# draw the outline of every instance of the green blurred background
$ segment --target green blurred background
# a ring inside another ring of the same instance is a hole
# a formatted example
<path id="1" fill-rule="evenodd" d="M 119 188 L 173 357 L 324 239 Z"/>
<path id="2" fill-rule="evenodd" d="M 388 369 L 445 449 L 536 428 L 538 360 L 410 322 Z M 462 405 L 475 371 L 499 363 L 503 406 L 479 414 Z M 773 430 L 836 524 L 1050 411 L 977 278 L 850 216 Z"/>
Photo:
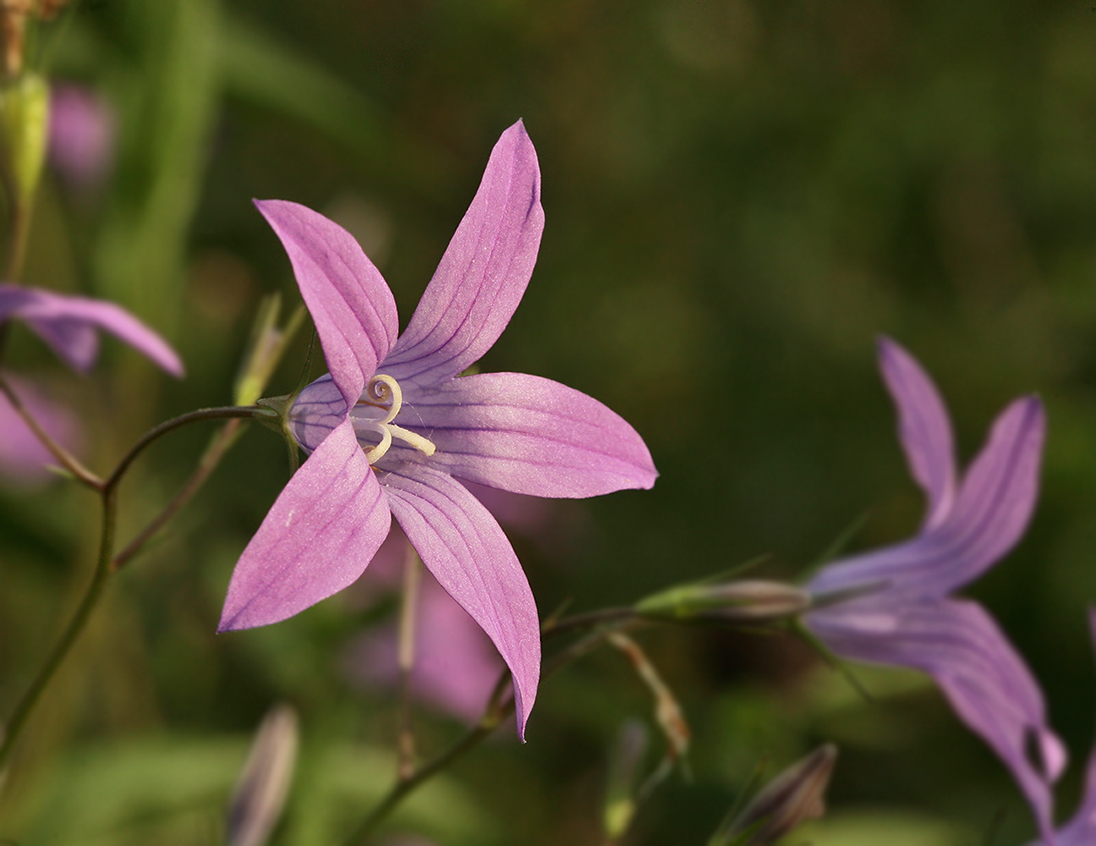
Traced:
<path id="1" fill-rule="evenodd" d="M 432 0 L 155 0 L 84 0 L 43 31 L 32 55 L 49 76 L 90 85 L 114 106 L 119 136 L 110 178 L 79 192 L 48 175 L 35 217 L 26 282 L 118 299 L 175 342 L 189 369 L 184 382 L 167 380 L 111 340 L 90 379 L 67 375 L 23 329 L 15 334 L 7 362 L 41 379 L 84 417 L 87 462 L 103 470 L 151 423 L 199 406 L 226 404 L 259 298 L 275 290 L 298 302 L 287 259 L 250 198 L 289 198 L 330 214 L 352 230 L 388 279 L 406 321 L 473 193 L 497 135 L 522 117 L 539 153 L 547 223 L 536 272 L 519 312 L 481 367 L 553 377 L 607 402 L 644 435 L 662 475 L 654 490 L 553 505 L 545 538 L 512 533 L 543 613 L 627 603 L 659 588 L 770 555 L 758 575 L 795 578 L 862 516 L 855 549 L 895 541 L 916 530 L 923 506 L 896 444 L 893 412 L 876 372 L 874 339 L 887 333 L 909 348 L 935 376 L 952 410 L 964 460 L 977 449 L 994 415 L 1017 394 L 1040 392 L 1051 420 L 1040 508 L 1021 546 L 970 591 L 995 612 L 1039 677 L 1075 761 L 1059 793 L 1070 814 L 1092 737 L 1094 676 L 1084 612 L 1096 593 L 1096 12 L 1088 2 L 760 2 L 756 0 Z M 254 427 L 165 537 L 123 573 L 31 725 L 0 802 L 0 836 L 22 844 L 218 843 L 223 805 L 252 730 L 273 701 L 291 701 L 302 714 L 303 761 L 277 844 L 337 843 L 393 774 L 394 698 L 349 687 L 339 666 L 346 641 L 390 611 L 337 597 L 275 627 L 219 637 L 213 634 L 233 563 L 289 475 L 282 443 Z M 1031 817 L 1000 763 L 958 725 L 935 690 L 907 673 L 857 672 L 876 700 L 868 703 L 794 639 L 656 628 L 640 636 L 682 702 L 695 733 L 690 779 L 675 775 L 640 813 L 631 843 L 703 843 L 760 761 L 773 773 L 826 738 L 842 745 L 828 820 L 794 843 L 920 845 L 1024 842 Z M 650 715 L 649 698 L 619 655 L 604 651 L 545 683 L 523 747 L 507 731 L 453 770 L 388 828 L 449 844 L 597 844 L 608 750 L 621 723 Z M 0 704 L 9 709 L 91 570 L 97 514 L 93 497 L 62 483 L 0 490 Z M 153 449 L 123 490 L 123 535 L 139 527 L 188 474 L 210 433 L 191 428 Z M 424 750 L 440 748 L 460 724 L 424 709 L 418 718 Z M 291 391 L 306 357 L 303 337 L 275 376 L 269 394 Z"/>

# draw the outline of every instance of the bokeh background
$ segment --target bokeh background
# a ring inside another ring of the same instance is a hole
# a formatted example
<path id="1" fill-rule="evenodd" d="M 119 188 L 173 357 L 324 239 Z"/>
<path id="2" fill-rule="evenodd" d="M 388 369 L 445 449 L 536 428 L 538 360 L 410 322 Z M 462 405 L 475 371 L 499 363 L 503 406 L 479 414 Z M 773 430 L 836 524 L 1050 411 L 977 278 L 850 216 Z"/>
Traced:
<path id="1" fill-rule="evenodd" d="M 923 506 L 896 443 L 893 413 L 875 369 L 875 338 L 885 333 L 908 347 L 936 377 L 952 411 L 964 460 L 976 452 L 993 417 L 1015 395 L 1039 392 L 1050 419 L 1041 504 L 1026 539 L 968 593 L 987 603 L 1031 663 L 1075 762 L 1058 791 L 1062 816 L 1071 814 L 1093 733 L 1094 672 L 1084 613 L 1096 595 L 1096 11 L 1090 3 L 692 0 L 400 0 L 156 0 L 84 0 L 38 34 L 31 61 L 55 81 L 82 85 L 108 110 L 102 162 L 80 177 L 56 160 L 39 196 L 25 281 L 120 300 L 178 345 L 189 375 L 174 383 L 110 340 L 91 378 L 71 376 L 24 329 L 14 332 L 6 362 L 71 412 L 70 433 L 90 465 L 104 470 L 153 422 L 201 406 L 226 404 L 260 297 L 278 290 L 289 305 L 299 301 L 286 256 L 249 200 L 276 197 L 306 203 L 347 225 L 387 277 L 406 321 L 474 191 L 497 135 L 521 117 L 539 151 L 547 225 L 537 268 L 521 309 L 481 367 L 550 376 L 604 400 L 640 430 L 662 474 L 655 489 L 582 502 L 516 505 L 509 528 L 544 613 L 626 604 L 655 590 L 766 557 L 756 575 L 796 579 L 860 519 L 851 549 L 889 543 L 916 530 Z M 21 844 L 199 844 L 219 842 L 224 805 L 253 730 L 273 702 L 292 702 L 302 718 L 302 759 L 277 844 L 337 844 L 392 776 L 397 714 L 392 688 L 361 668 L 360 638 L 389 624 L 396 605 L 381 576 L 273 628 L 213 635 L 233 563 L 289 475 L 283 443 L 253 426 L 166 535 L 118 577 L 86 638 L 47 694 L 0 798 L 0 837 Z M 687 775 L 674 774 L 640 811 L 629 843 L 703 843 L 760 765 L 771 774 L 826 739 L 841 745 L 827 820 L 791 842 L 917 846 L 1025 842 L 1031 817 L 1000 763 L 958 724 L 936 691 L 914 674 L 858 669 L 868 702 L 794 638 L 659 627 L 638 636 L 680 699 L 695 734 Z M 385 833 L 443 844 L 598 844 L 607 764 L 617 731 L 630 718 L 649 724 L 654 767 L 660 745 L 648 695 L 621 655 L 605 649 L 545 683 L 523 747 L 506 728 L 393 819 Z M 95 499 L 63 482 L 8 477 L 0 491 L 0 704 L 10 708 L 90 573 L 97 522 Z M 122 491 L 123 535 L 143 525 L 193 467 L 212 429 L 180 431 L 151 451 Z M 423 701 L 415 715 L 423 752 L 439 749 L 469 721 Z M 290 392 L 305 366 L 307 331 L 291 349 L 267 393 Z"/>

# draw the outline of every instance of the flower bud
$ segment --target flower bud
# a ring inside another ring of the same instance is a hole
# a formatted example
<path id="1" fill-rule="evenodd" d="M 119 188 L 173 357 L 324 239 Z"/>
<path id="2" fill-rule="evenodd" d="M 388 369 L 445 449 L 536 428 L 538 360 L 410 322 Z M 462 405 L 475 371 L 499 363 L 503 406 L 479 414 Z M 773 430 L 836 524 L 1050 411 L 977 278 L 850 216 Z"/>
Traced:
<path id="1" fill-rule="evenodd" d="M 261 397 L 269 380 L 291 340 L 302 323 L 305 311 L 299 307 L 290 317 L 284 328 L 278 328 L 280 299 L 276 294 L 264 299 L 259 308 L 252 330 L 246 353 L 234 386 L 234 400 L 237 405 L 252 405 Z"/>
<path id="2" fill-rule="evenodd" d="M 297 716 L 290 706 L 282 704 L 275 707 L 266 716 L 257 732 L 249 755 L 236 786 L 228 809 L 226 843 L 230 846 L 263 846 L 278 821 L 288 793 L 296 758 L 298 739 Z"/>
<path id="3" fill-rule="evenodd" d="M 798 587 L 774 581 L 756 580 L 744 580 L 714 584 L 697 584 L 675 587 L 643 599 L 634 608 L 641 615 L 679 620 L 701 619 L 736 624 L 762 624 L 774 622 L 801 614 L 811 605 L 810 595 Z"/>
<path id="4" fill-rule="evenodd" d="M 16 202 L 25 207 L 29 206 L 38 184 L 44 160 L 47 143 L 49 118 L 49 87 L 44 78 L 35 73 L 26 73 L 0 89 L 0 106 L 3 122 L 4 165 L 9 175 Z"/>
<path id="5" fill-rule="evenodd" d="M 824 796 L 837 756 L 837 748 L 831 744 L 825 744 L 780 774 L 754 797 L 740 813 L 711 839 L 710 846 L 769 846 L 778 842 L 806 820 L 820 818 L 824 812 Z"/>

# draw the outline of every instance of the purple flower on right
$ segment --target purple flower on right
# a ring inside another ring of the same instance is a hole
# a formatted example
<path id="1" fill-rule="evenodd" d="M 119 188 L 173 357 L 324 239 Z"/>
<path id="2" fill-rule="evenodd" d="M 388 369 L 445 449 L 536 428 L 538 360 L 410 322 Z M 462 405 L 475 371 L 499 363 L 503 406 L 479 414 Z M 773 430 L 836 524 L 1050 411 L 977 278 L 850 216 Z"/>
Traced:
<path id="1" fill-rule="evenodd" d="M 1056 846 L 1092 846 L 1096 841 L 1096 747 L 1091 752 L 1087 763 L 1084 792 L 1080 806 L 1072 820 L 1058 830 L 1056 840 L 1045 841 L 1044 844 L 1032 844 L 1032 846 L 1045 846 L 1050 843 Z M 1096 646 L 1096 608 L 1089 608 L 1089 624 L 1094 646 Z"/>
<path id="2" fill-rule="evenodd" d="M 1064 747 L 1048 726 L 1043 696 L 1032 674 L 988 612 L 978 603 L 950 595 L 980 575 L 1010 551 L 1024 533 L 1036 504 L 1045 426 L 1043 404 L 1034 395 L 1015 400 L 997 417 L 986 444 L 961 479 L 956 464 L 952 430 L 944 404 L 930 378 L 909 353 L 885 337 L 879 341 L 880 368 L 899 413 L 899 436 L 914 478 L 927 494 L 928 512 L 919 533 L 905 542 L 831 562 L 805 585 L 817 604 L 803 619 L 808 629 L 839 658 L 918 669 L 928 674 L 938 684 L 961 720 L 992 747 L 1010 770 L 1033 808 L 1042 839 L 1053 844 L 1051 785 L 1066 764 Z"/>

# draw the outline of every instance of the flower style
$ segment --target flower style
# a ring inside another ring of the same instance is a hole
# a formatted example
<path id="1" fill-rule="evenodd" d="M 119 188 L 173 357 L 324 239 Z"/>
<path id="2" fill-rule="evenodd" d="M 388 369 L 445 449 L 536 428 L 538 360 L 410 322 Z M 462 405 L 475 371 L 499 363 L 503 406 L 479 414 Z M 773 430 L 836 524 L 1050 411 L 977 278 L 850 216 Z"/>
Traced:
<path id="1" fill-rule="evenodd" d="M 1065 750 L 1047 725 L 1043 696 L 1029 670 L 986 610 L 976 602 L 948 597 L 950 593 L 980 575 L 1012 548 L 1024 532 L 1036 502 L 1045 423 L 1041 402 L 1035 397 L 1020 398 L 1008 406 L 995 422 L 987 443 L 960 481 L 955 463 L 952 431 L 945 408 L 930 378 L 905 350 L 886 338 L 879 345 L 881 371 L 899 412 L 899 435 L 914 478 L 928 495 L 928 512 L 919 534 L 905 542 L 831 563 L 819 571 L 806 585 L 817 606 L 803 618 L 808 628 L 833 652 L 844 658 L 920 669 L 936 680 L 960 718 L 1003 759 L 1033 807 L 1042 835 L 1052 842 L 1050 785 L 1065 765 Z"/>
<path id="2" fill-rule="evenodd" d="M 141 353 L 170 374 L 182 377 L 183 368 L 179 357 L 163 338 L 120 306 L 106 301 L 77 296 L 60 294 L 45 290 L 0 283 L 0 325 L 12 318 L 20 318 L 67 363 L 79 372 L 89 370 L 98 355 L 98 330 L 108 331 Z"/>
<path id="3" fill-rule="evenodd" d="M 404 333 L 397 338 L 397 309 L 386 282 L 346 230 L 303 206 L 279 200 L 256 203 L 287 249 L 304 300 L 311 312 L 330 373 L 303 389 L 287 414 L 294 438 L 310 455 L 287 485 L 244 552 L 233 573 L 219 630 L 240 629 L 281 621 L 344 588 L 360 576 L 384 540 L 393 514 L 433 576 L 490 637 L 513 674 L 519 735 L 523 732 L 537 690 L 540 656 L 539 621 L 531 590 L 511 545 L 492 515 L 460 481 L 545 497 L 587 497 L 627 488 L 651 488 L 657 475 L 645 444 L 631 426 L 600 402 L 558 383 L 526 374 L 488 373 L 455 378 L 492 347 L 515 311 L 531 276 L 543 226 L 536 153 L 520 121 L 505 132 L 494 148 L 480 186 Z"/>

